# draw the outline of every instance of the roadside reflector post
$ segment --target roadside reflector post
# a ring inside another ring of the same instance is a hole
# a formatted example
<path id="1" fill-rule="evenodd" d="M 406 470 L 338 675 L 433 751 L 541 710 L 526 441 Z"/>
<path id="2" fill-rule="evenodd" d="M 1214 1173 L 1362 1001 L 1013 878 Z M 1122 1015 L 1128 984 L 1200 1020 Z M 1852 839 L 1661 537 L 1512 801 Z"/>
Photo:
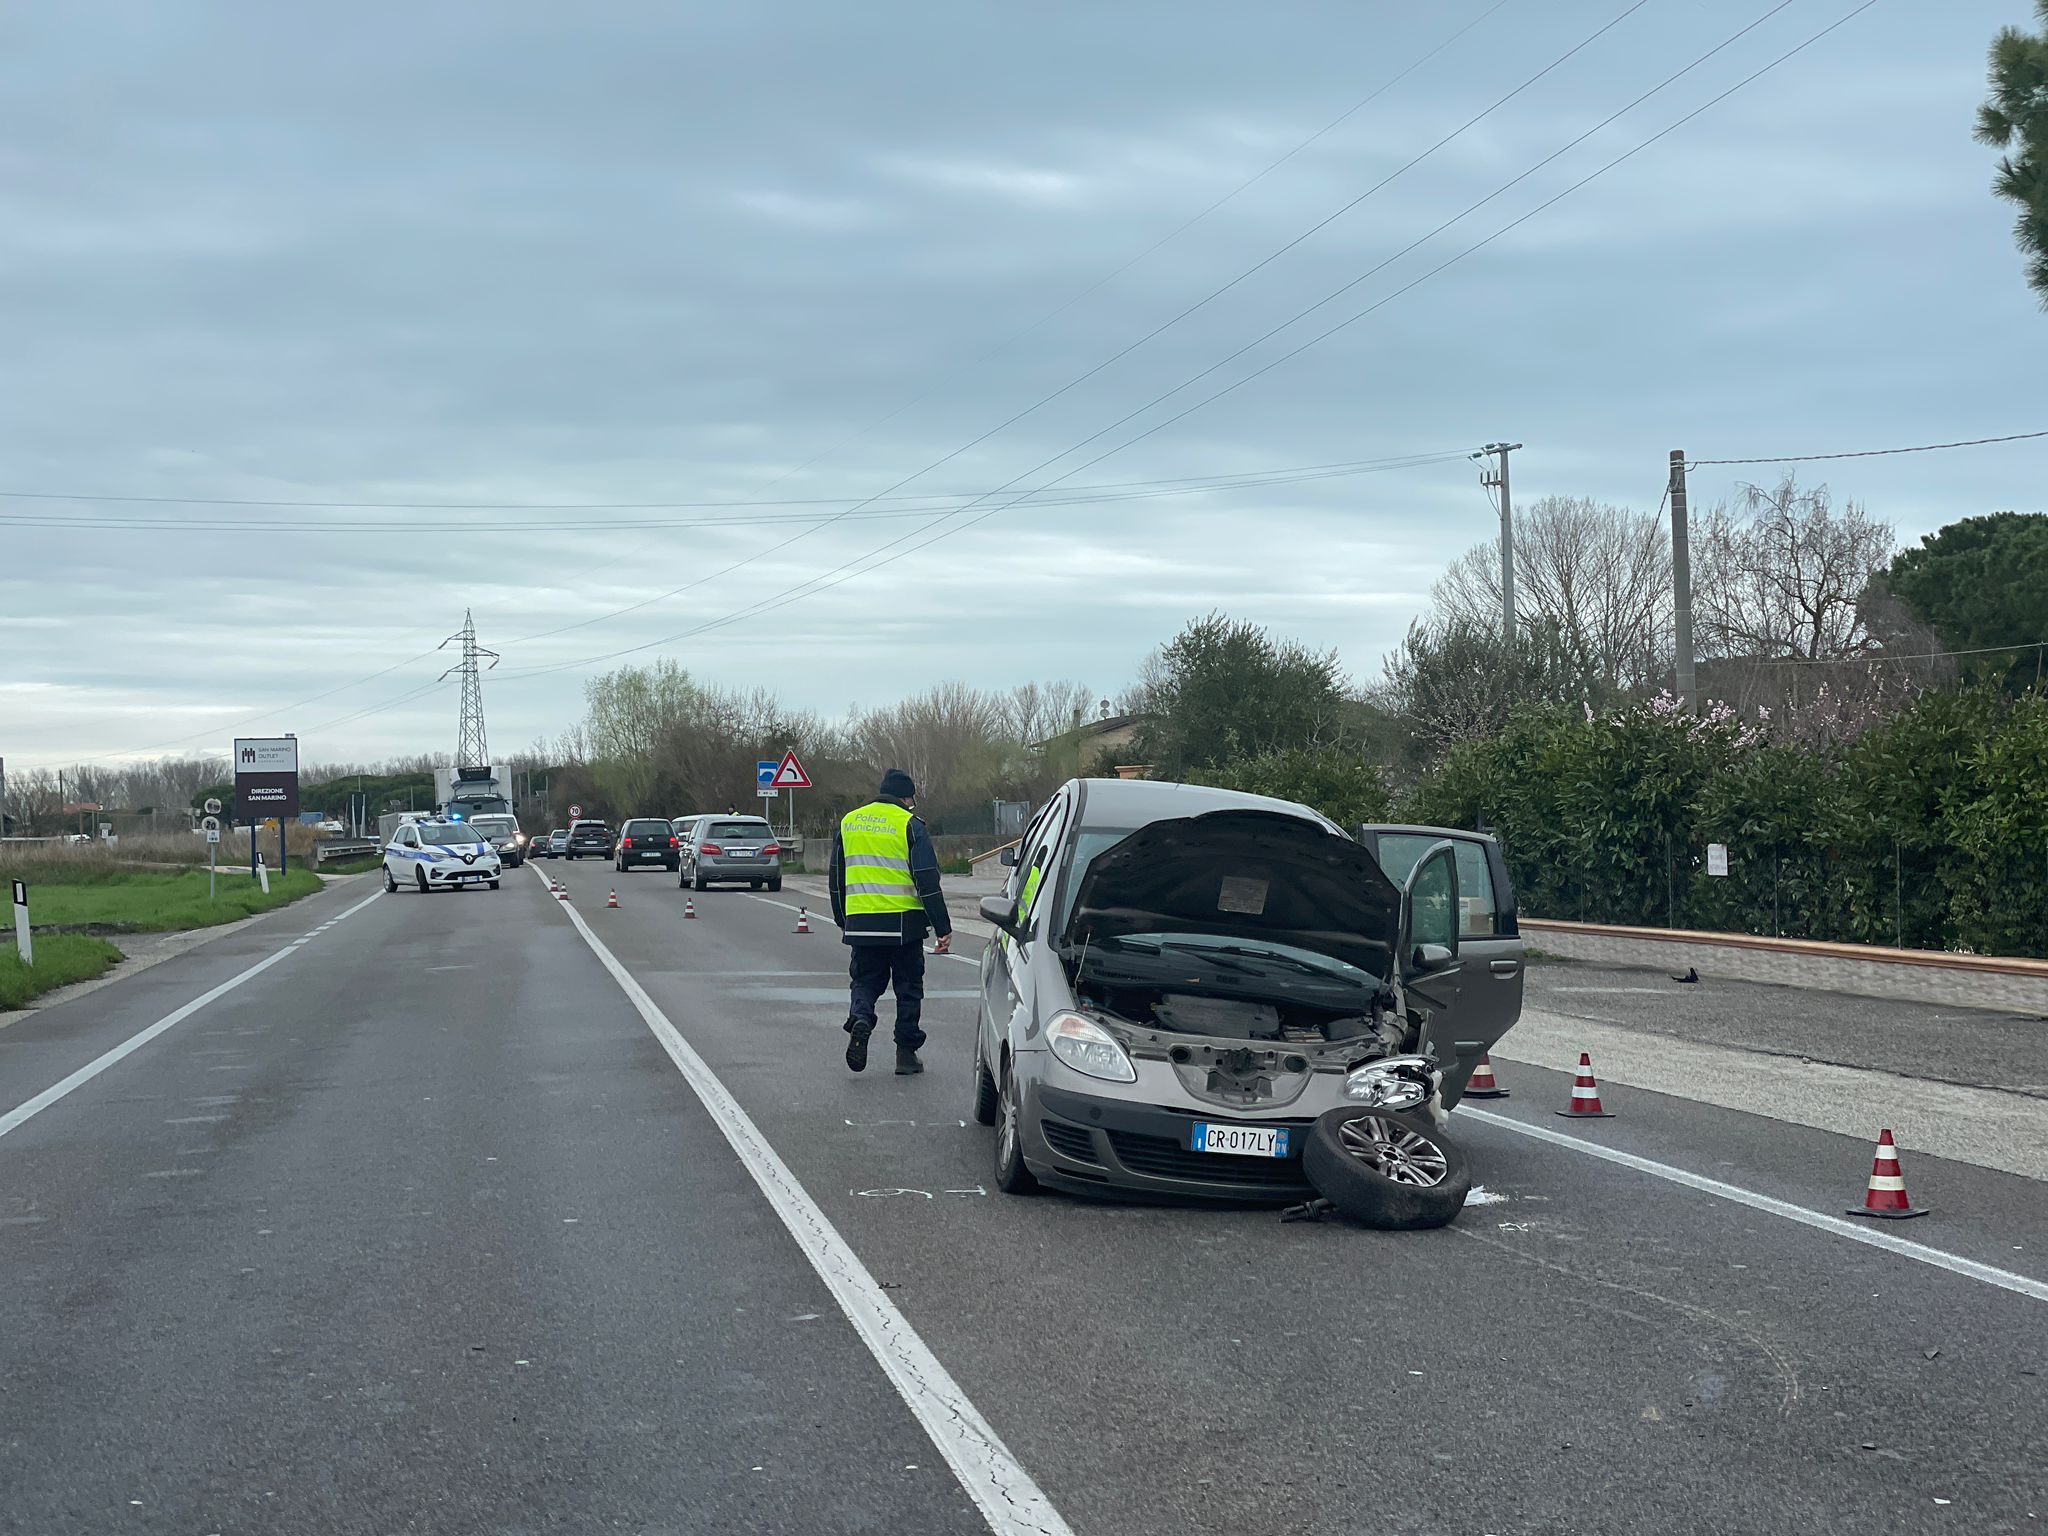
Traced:
<path id="1" fill-rule="evenodd" d="M 25 881 L 15 880 L 11 882 L 14 927 L 18 952 L 23 966 L 33 967 L 33 950 L 29 922 L 28 889 Z"/>
<path id="2" fill-rule="evenodd" d="M 256 872 L 260 882 L 262 892 L 267 895 L 270 889 L 268 868 L 260 851 L 256 856 Z"/>

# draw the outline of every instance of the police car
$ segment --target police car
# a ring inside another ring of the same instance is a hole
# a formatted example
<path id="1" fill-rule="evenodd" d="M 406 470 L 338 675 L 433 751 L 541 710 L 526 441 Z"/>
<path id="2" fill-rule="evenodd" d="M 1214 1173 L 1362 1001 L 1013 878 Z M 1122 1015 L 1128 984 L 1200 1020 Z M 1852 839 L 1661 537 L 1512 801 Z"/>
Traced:
<path id="1" fill-rule="evenodd" d="M 501 859 L 481 832 L 462 822 L 421 820 L 404 823 L 395 829 L 383 857 L 385 889 L 394 892 L 407 883 L 422 893 L 481 883 L 498 890 L 502 871 Z"/>

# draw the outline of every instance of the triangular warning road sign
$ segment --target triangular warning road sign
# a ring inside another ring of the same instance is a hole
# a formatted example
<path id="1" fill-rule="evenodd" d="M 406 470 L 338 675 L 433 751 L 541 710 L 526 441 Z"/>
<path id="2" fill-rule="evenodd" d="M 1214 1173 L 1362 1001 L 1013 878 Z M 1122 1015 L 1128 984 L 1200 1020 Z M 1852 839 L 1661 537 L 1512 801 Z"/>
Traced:
<path id="1" fill-rule="evenodd" d="M 807 789 L 813 787 L 812 781 L 793 751 L 786 752 L 773 776 L 772 788 Z"/>

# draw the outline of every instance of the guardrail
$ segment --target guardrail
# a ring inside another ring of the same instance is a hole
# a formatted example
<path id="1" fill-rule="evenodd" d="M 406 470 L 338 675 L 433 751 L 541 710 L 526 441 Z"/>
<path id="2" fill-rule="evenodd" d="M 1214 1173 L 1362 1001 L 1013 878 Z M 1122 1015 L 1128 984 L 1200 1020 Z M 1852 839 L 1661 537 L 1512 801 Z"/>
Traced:
<path id="1" fill-rule="evenodd" d="M 1524 918 L 1519 925 L 1532 946 L 1565 958 L 1676 970 L 1695 969 L 1703 974 L 1873 997 L 1978 1008 L 1994 1008 L 2048 1016 L 2048 960 L 1992 956 L 1690 930 L 1661 929 Z"/>
<path id="2" fill-rule="evenodd" d="M 381 844 L 371 839 L 329 839 L 315 845 L 314 856 L 316 865 L 332 861 L 374 855 L 380 851 Z"/>

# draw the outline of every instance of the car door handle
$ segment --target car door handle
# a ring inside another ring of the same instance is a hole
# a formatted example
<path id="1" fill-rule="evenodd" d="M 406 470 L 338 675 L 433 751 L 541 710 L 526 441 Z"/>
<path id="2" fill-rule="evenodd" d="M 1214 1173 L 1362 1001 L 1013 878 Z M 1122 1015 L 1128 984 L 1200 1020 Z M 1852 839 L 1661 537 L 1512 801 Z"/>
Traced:
<path id="1" fill-rule="evenodd" d="M 1513 959 L 1496 959 L 1490 962 L 1490 969 L 1493 974 L 1499 976 L 1513 976 L 1519 971 L 1521 962 Z"/>

